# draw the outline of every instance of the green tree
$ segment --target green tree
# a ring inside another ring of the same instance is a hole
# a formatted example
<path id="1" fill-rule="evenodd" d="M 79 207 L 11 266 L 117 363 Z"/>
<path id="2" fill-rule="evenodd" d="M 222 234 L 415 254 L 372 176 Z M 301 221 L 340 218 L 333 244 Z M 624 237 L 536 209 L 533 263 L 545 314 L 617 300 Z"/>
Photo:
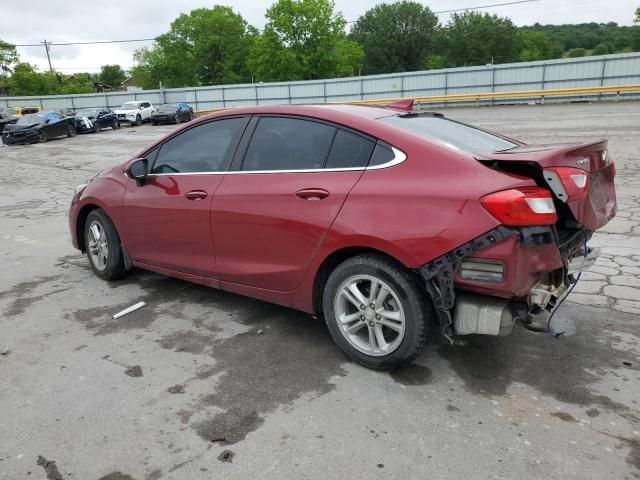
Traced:
<path id="1" fill-rule="evenodd" d="M 94 91 L 92 74 L 87 73 L 77 73 L 65 78 L 59 78 L 58 86 L 55 93 L 60 94 L 71 94 L 90 93 Z"/>
<path id="2" fill-rule="evenodd" d="M 473 11 L 453 15 L 445 29 L 445 48 L 450 66 L 460 66 L 479 65 L 491 63 L 504 63 L 516 61 L 520 52 L 520 46 L 518 30 L 510 19 Z"/>
<path id="3" fill-rule="evenodd" d="M 428 58 L 435 53 L 435 39 L 439 26 L 438 18 L 434 15 L 430 9 L 416 2 L 404 0 L 393 4 L 382 3 L 365 12 L 355 23 L 349 37 L 363 45 L 364 52 L 363 73 L 367 74 L 399 72 L 404 71 L 414 71 L 428 65 Z"/>
<path id="4" fill-rule="evenodd" d="M 112 87 L 116 87 L 123 82 L 127 78 L 125 73 L 121 66 L 117 64 L 111 65 L 104 65 L 101 67 L 101 71 L 98 77 L 99 81 L 103 83 Z"/>
<path id="5" fill-rule="evenodd" d="M 575 58 L 584 57 L 586 54 L 586 50 L 583 48 L 576 48 L 569 50 L 567 53 L 567 57 L 570 58 Z"/>
<path id="6" fill-rule="evenodd" d="M 594 49 L 592 53 L 592 55 L 605 55 L 611 53 L 610 46 L 607 44 L 602 43 L 597 45 Z"/>
<path id="7" fill-rule="evenodd" d="M 3 41 L 0 38 L 0 93 L 8 91 L 8 80 L 13 70 L 13 67 L 17 64 L 19 60 L 15 46 Z"/>
<path id="8" fill-rule="evenodd" d="M 48 94 L 51 87 L 51 81 L 42 74 L 38 72 L 29 63 L 20 63 L 15 66 L 12 76 L 8 79 L 8 86 L 9 94 L 13 96 L 18 96 L 39 95 Z"/>
<path id="9" fill-rule="evenodd" d="M 635 17 L 634 22 L 636 23 L 640 23 L 640 7 L 638 7 L 635 11 Z"/>
<path id="10" fill-rule="evenodd" d="M 640 26 L 637 26 L 632 28 L 632 33 L 631 38 L 630 47 L 632 51 L 640 51 Z"/>
<path id="11" fill-rule="evenodd" d="M 172 22 L 169 32 L 158 37 L 153 47 L 140 49 L 134 55 L 136 66 L 132 72 L 136 82 L 144 87 L 157 88 L 160 81 L 166 87 L 191 86 L 206 84 L 234 83 L 249 80 L 250 76 L 245 62 L 255 30 L 238 14 L 228 7 L 218 5 L 211 8 L 202 8 L 193 10 L 188 14 L 182 14 Z"/>
<path id="12" fill-rule="evenodd" d="M 359 71 L 364 53 L 361 46 L 347 38 L 345 32 L 346 21 L 340 12 L 334 12 L 334 3 L 330 0 L 279 0 L 266 11 L 267 23 L 262 34 L 254 39 L 247 63 L 253 77 L 260 81 L 294 80 L 328 78 L 352 74 Z"/>
<path id="13" fill-rule="evenodd" d="M 530 31 L 524 31 L 520 33 L 521 51 L 518 58 L 522 61 L 528 61 L 543 60 L 553 58 L 554 52 L 552 43 L 548 35 L 542 32 Z"/>

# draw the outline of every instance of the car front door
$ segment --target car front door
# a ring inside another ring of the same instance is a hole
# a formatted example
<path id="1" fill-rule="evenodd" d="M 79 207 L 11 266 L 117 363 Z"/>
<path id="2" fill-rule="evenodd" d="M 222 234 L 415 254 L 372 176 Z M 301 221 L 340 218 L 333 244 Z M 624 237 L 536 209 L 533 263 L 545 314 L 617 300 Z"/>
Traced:
<path id="1" fill-rule="evenodd" d="M 66 135 L 67 131 L 67 123 L 65 118 L 62 114 L 55 112 L 50 112 L 47 116 L 49 123 L 47 124 L 49 129 L 49 136 L 54 137 Z"/>
<path id="2" fill-rule="evenodd" d="M 351 189 L 360 177 L 369 159 L 374 144 L 371 139 L 340 129 L 333 125 L 302 118 L 274 116 L 265 116 L 252 119 L 236 155 L 231 172 L 226 175 L 214 198 L 212 209 L 216 250 L 215 276 L 220 280 L 265 289 L 285 292 L 294 290 L 302 281 L 316 251 L 337 215 Z M 250 141 L 246 140 L 253 129 Z"/>
<path id="3" fill-rule="evenodd" d="M 172 137 L 147 155 L 150 165 L 150 172 L 145 182 L 139 187 L 133 179 L 128 182 L 123 202 L 124 227 L 122 233 L 123 242 L 131 258 L 138 263 L 201 276 L 211 276 L 215 258 L 210 211 L 213 196 L 230 164 L 236 146 L 248 121 L 248 117 L 230 117 L 197 125 Z"/>

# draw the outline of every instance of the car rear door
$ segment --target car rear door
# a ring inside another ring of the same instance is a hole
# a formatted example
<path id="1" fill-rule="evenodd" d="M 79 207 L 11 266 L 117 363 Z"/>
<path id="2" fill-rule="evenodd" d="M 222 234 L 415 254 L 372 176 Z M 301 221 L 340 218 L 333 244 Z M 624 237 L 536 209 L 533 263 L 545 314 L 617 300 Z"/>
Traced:
<path id="1" fill-rule="evenodd" d="M 124 227 L 122 233 L 124 244 L 131 258 L 139 263 L 202 276 L 211 276 L 215 255 L 211 226 L 210 209 L 213 196 L 230 164 L 235 149 L 249 119 L 245 117 L 231 117 L 199 124 L 172 137 L 147 155 L 150 163 L 150 173 L 143 185 L 139 187 L 133 179 L 128 182 L 123 202 Z"/>
<path id="2" fill-rule="evenodd" d="M 360 177 L 369 159 L 374 143 L 369 139 L 329 124 L 305 118 L 280 116 L 263 116 L 252 119 L 236 155 L 231 172 L 226 175 L 214 197 L 212 212 L 216 250 L 215 277 L 223 281 L 277 291 L 292 291 L 301 283 L 314 255 L 352 188 Z"/>

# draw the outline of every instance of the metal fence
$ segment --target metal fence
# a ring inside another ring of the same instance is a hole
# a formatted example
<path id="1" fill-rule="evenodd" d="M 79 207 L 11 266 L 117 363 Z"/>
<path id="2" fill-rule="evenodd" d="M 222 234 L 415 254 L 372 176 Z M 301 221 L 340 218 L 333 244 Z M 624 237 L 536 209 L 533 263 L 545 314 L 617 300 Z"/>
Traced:
<path id="1" fill-rule="evenodd" d="M 387 98 L 450 95 L 485 92 L 514 92 L 518 91 L 633 84 L 640 84 L 640 53 L 629 53 L 571 59 L 564 59 L 458 68 L 391 74 L 308 81 L 244 84 L 190 88 L 36 97 L 0 97 L 0 105 L 12 106 L 37 105 L 44 109 L 99 107 L 116 107 L 127 101 L 142 100 L 158 103 L 188 102 L 197 111 L 209 110 L 235 106 L 263 104 L 343 102 Z M 532 99 L 508 99 L 509 104 Z M 589 97 L 604 98 L 608 94 L 596 94 Z M 508 100 L 495 101 L 485 100 L 492 103 L 503 103 Z M 637 93 L 628 93 L 623 95 L 639 97 Z"/>

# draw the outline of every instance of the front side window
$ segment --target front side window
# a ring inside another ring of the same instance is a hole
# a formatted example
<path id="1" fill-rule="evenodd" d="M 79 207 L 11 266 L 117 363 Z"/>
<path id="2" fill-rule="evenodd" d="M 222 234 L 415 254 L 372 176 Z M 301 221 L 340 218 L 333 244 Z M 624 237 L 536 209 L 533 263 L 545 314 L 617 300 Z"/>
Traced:
<path id="1" fill-rule="evenodd" d="M 259 121 L 254 132 L 244 159 L 242 170 L 249 171 L 294 170 L 319 169 L 323 167 L 328 151 L 336 129 L 326 124 L 293 118 L 275 117 L 263 117 Z"/>
<path id="2" fill-rule="evenodd" d="M 383 122 L 388 123 L 424 138 L 467 153 L 484 153 L 504 150 L 516 147 L 518 144 L 498 136 L 471 126 L 438 116 L 414 115 L 399 115 L 380 118 Z"/>
<path id="3" fill-rule="evenodd" d="M 214 121 L 199 125 L 183 132 L 172 138 L 163 144 L 153 166 L 151 174 L 159 174 L 206 172 L 216 172 L 226 170 L 230 154 L 230 147 L 247 122 L 246 118 L 238 117 Z"/>

